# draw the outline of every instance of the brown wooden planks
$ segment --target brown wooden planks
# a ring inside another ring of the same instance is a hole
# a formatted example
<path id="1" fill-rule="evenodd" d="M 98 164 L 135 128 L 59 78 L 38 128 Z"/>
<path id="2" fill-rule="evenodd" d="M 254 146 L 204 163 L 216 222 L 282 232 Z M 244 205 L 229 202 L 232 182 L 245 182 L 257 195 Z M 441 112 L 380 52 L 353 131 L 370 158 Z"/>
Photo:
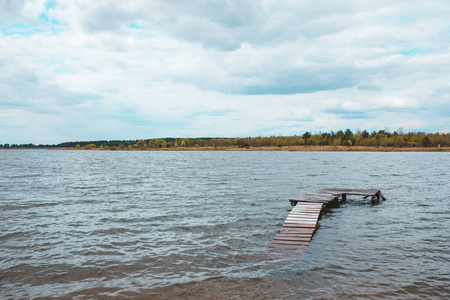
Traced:
<path id="1" fill-rule="evenodd" d="M 302 218 L 300 217 L 313 218 L 317 218 L 319 216 L 320 212 L 321 211 L 319 211 L 304 213 L 296 211 L 288 214 L 288 216 Z"/>
<path id="2" fill-rule="evenodd" d="M 313 234 L 315 230 L 315 228 L 301 228 L 283 227 L 285 228 L 281 228 L 279 232 L 281 234 L 286 234 L 302 236 L 310 235 L 312 237 Z M 307 229 L 311 231 L 306 231 L 303 229 Z"/>
<path id="3" fill-rule="evenodd" d="M 298 233 L 280 232 L 276 234 L 274 238 L 287 238 L 304 239 L 311 239 L 312 235 L 312 233 Z"/>
<path id="4" fill-rule="evenodd" d="M 291 214 L 286 218 L 295 219 L 314 220 L 317 220 L 319 216 L 318 215 L 314 216 L 309 216 L 299 215 Z"/>
<path id="5" fill-rule="evenodd" d="M 294 228 L 291 226 L 281 226 L 280 232 L 281 231 L 286 230 L 301 232 L 310 232 L 314 231 L 314 228 L 306 227 L 302 227 Z"/>
<path id="6" fill-rule="evenodd" d="M 288 199 L 291 201 L 294 201 L 312 203 L 324 203 L 320 201 L 331 201 L 335 199 L 335 196 L 331 196 L 331 195 L 327 197 L 325 196 L 321 197 L 307 196 L 300 196 Z"/>
<path id="7" fill-rule="evenodd" d="M 349 195 L 369 196 L 374 196 L 381 191 L 377 189 L 343 189 L 325 188 L 327 189 L 322 189 L 315 192 L 320 193 L 337 193 Z"/>
<path id="8" fill-rule="evenodd" d="M 320 212 L 320 211 L 303 212 L 299 211 L 291 211 L 288 216 L 304 217 L 313 218 L 317 218 L 319 216 Z"/>
<path id="9" fill-rule="evenodd" d="M 329 188 L 325 188 L 288 199 L 293 207 L 281 228 L 260 258 L 273 261 L 272 263 L 262 267 L 275 267 L 277 268 L 290 263 L 297 258 L 305 254 L 317 226 L 323 208 L 331 202 L 336 201 L 341 197 L 345 199 L 347 195 L 371 196 L 385 199 L 380 190 L 374 189 L 351 189 Z"/>
<path id="10" fill-rule="evenodd" d="M 308 242 L 312 239 L 309 237 L 299 237 L 291 236 L 293 237 L 285 236 L 276 236 L 275 235 L 274 240 L 296 241 L 303 242 Z"/>
<path id="11" fill-rule="evenodd" d="M 301 206 L 302 207 L 294 207 L 293 211 L 300 212 L 305 212 L 303 213 L 319 211 L 323 208 L 321 206 L 313 207 L 308 207 L 304 205 L 304 202 L 300 202 Z M 297 204 L 299 204 L 298 202 Z"/>
<path id="12" fill-rule="evenodd" d="M 331 201 L 336 199 L 337 197 L 338 196 L 334 196 L 330 194 L 324 195 L 326 194 L 318 195 L 309 195 L 307 194 L 299 196 L 294 197 L 289 199 L 289 200 L 300 201 L 311 202 L 309 203 L 319 202 L 320 200 L 327 201 Z"/>
<path id="13" fill-rule="evenodd" d="M 320 203 L 327 204 L 335 200 L 333 199 L 320 199 L 302 198 L 297 198 L 295 199 L 290 199 L 288 200 L 292 203 L 300 203 L 298 202 L 304 203 L 309 202 Z"/>
<path id="14" fill-rule="evenodd" d="M 317 223 L 317 220 L 319 219 L 312 219 L 296 218 L 286 218 L 285 224 L 286 223 L 315 223 L 313 224 Z"/>
<path id="15" fill-rule="evenodd" d="M 316 224 L 310 224 L 294 223 L 286 223 L 282 226 L 285 228 L 315 228 L 316 226 Z"/>
<path id="16" fill-rule="evenodd" d="M 318 218 L 313 219 L 303 218 L 288 217 L 285 222 L 296 223 L 317 223 Z"/>
<path id="17" fill-rule="evenodd" d="M 283 224 L 316 224 L 317 222 L 317 220 L 308 220 L 292 219 L 286 219 L 285 223 Z"/>
<path id="18" fill-rule="evenodd" d="M 293 213 L 289 214 L 287 217 L 287 218 L 296 219 L 313 220 L 314 220 L 318 219 L 319 215 L 319 212 L 315 213 L 312 213 L 308 215 L 301 215 Z"/>
<path id="19" fill-rule="evenodd" d="M 310 216 L 300 216 L 292 215 L 288 215 L 287 219 L 298 220 L 302 220 L 317 221 L 319 216 L 318 215 L 314 217 Z"/>
<path id="20" fill-rule="evenodd" d="M 307 205 L 313 206 L 316 205 L 320 205 L 318 204 L 304 204 Z"/>
<path id="21" fill-rule="evenodd" d="M 323 205 L 322 203 L 312 202 L 298 202 L 288 215 L 283 225 L 280 230 L 275 236 L 272 241 L 268 246 L 264 258 L 269 259 L 283 260 L 286 262 L 292 262 L 293 258 L 302 256 L 306 251 L 316 227 Z"/>

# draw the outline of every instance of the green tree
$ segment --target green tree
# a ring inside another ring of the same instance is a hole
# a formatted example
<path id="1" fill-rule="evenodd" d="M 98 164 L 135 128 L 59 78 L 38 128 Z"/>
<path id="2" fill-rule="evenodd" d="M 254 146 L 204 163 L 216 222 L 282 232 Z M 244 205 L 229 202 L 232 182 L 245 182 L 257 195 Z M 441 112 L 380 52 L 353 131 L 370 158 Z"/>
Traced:
<path id="1" fill-rule="evenodd" d="M 322 133 L 321 136 L 322 137 L 321 141 L 321 145 L 331 145 L 331 135 L 328 133 Z"/>
<path id="2" fill-rule="evenodd" d="M 364 130 L 361 134 L 362 139 L 367 139 L 369 137 L 369 133 L 366 131 L 368 130 Z"/>
<path id="3" fill-rule="evenodd" d="M 429 140 L 428 136 L 425 136 L 422 140 L 421 142 L 424 147 L 428 147 L 431 143 L 430 138 Z"/>
<path id="4" fill-rule="evenodd" d="M 339 144 L 342 145 L 343 145 L 345 136 L 345 133 L 341 130 L 339 130 L 336 134 L 336 138 L 339 140 Z"/>
<path id="5" fill-rule="evenodd" d="M 355 141 L 354 136 L 351 130 L 349 129 L 347 129 L 344 134 L 344 143 L 349 146 L 354 145 Z"/>
<path id="6" fill-rule="evenodd" d="M 375 134 L 376 144 L 377 148 L 379 148 L 380 147 L 383 135 L 378 133 Z"/>
<path id="7" fill-rule="evenodd" d="M 136 145 L 138 149 L 142 149 L 141 150 L 146 148 L 147 146 L 146 142 L 143 140 L 139 140 Z"/>
<path id="8" fill-rule="evenodd" d="M 286 146 L 287 144 L 288 139 L 285 137 L 278 137 L 277 140 L 277 146 L 279 147 Z"/>
<path id="9" fill-rule="evenodd" d="M 311 133 L 307 131 L 308 132 L 305 132 L 302 136 L 303 140 L 304 138 L 305 144 L 306 145 L 307 145 L 309 140 L 311 137 Z"/>

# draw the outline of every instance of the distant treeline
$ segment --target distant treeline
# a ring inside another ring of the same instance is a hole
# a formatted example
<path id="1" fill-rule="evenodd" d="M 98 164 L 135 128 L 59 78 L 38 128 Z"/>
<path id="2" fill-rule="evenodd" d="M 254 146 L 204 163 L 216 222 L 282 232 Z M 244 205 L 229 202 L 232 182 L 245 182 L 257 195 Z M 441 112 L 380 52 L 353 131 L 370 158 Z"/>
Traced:
<path id="1" fill-rule="evenodd" d="M 230 146 L 246 148 L 253 147 L 269 147 L 302 146 L 310 145 L 321 146 L 340 146 L 391 147 L 400 148 L 423 147 L 446 147 L 450 146 L 450 133 L 436 133 L 414 132 L 403 133 L 394 131 L 393 133 L 382 130 L 370 132 L 366 130 L 354 133 L 349 129 L 343 131 L 319 133 L 313 134 L 307 131 L 301 135 L 287 136 L 256 137 L 238 138 L 214 138 L 210 137 L 200 138 L 169 138 L 153 139 L 131 140 L 106 140 L 75 142 L 66 142 L 54 145 L 14 144 L 0 144 L 0 147 L 7 148 L 76 148 L 93 149 L 97 148 L 116 149 L 134 149 L 184 147 L 230 147 Z"/>

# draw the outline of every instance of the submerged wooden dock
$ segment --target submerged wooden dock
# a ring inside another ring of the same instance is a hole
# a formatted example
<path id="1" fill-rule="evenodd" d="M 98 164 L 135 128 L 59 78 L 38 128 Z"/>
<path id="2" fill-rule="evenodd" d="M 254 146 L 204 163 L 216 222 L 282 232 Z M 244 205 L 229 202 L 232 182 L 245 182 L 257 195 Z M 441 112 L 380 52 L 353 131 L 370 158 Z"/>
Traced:
<path id="1" fill-rule="evenodd" d="M 386 199 L 378 189 L 346 189 L 326 188 L 288 199 L 293 207 L 281 228 L 267 248 L 261 258 L 265 260 L 277 260 L 278 263 L 289 262 L 301 256 L 306 252 L 313 235 L 317 228 L 320 216 L 324 208 L 328 205 L 346 199 L 347 195 L 351 195 L 362 196 L 366 198 L 370 197 L 371 204 L 373 204 Z"/>

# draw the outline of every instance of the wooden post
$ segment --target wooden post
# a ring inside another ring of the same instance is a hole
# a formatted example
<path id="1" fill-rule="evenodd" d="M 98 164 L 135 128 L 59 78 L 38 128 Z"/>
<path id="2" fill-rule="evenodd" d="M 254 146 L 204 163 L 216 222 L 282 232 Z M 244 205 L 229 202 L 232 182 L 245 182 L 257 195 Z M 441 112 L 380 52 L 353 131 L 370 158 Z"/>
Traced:
<path id="1" fill-rule="evenodd" d="M 371 198 L 371 204 L 373 205 L 377 203 L 376 198 L 377 197 L 373 196 Z"/>

